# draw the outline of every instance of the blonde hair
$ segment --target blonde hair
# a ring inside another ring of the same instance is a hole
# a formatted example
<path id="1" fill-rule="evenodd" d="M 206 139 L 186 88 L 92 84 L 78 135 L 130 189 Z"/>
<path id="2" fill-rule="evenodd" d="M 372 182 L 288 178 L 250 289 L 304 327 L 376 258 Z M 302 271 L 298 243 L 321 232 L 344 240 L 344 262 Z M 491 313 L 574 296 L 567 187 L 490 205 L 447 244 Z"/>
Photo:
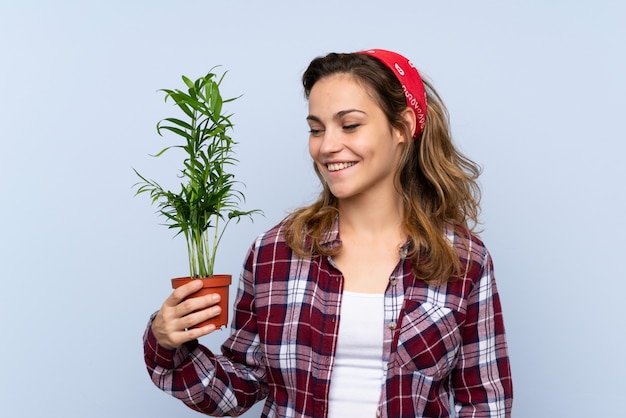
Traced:
<path id="1" fill-rule="evenodd" d="M 427 116 L 424 131 L 416 140 L 406 142 L 399 169 L 395 177 L 395 186 L 402 198 L 404 209 L 403 225 L 413 244 L 406 255 L 412 262 L 414 276 L 428 283 L 440 284 L 463 273 L 459 256 L 444 234 L 446 227 L 451 227 L 459 231 L 463 236 L 479 224 L 480 203 L 480 190 L 477 181 L 481 169 L 455 147 L 451 136 L 448 110 L 430 82 L 423 77 L 427 96 Z M 392 127 L 403 131 L 407 138 L 412 138 L 412 131 L 400 114 L 407 108 L 405 95 L 399 82 L 391 71 L 375 58 L 360 54 L 337 54 L 333 53 L 313 60 L 303 75 L 303 85 L 307 99 L 314 84 L 322 78 L 333 74 L 342 73 L 351 75 L 367 89 L 380 106 Z M 340 247 L 322 245 L 324 238 L 332 228 L 338 213 L 337 202 L 314 164 L 314 168 L 324 187 L 317 201 L 308 206 L 297 209 L 286 219 L 286 240 L 291 249 L 300 256 L 331 256 L 340 252 Z"/>

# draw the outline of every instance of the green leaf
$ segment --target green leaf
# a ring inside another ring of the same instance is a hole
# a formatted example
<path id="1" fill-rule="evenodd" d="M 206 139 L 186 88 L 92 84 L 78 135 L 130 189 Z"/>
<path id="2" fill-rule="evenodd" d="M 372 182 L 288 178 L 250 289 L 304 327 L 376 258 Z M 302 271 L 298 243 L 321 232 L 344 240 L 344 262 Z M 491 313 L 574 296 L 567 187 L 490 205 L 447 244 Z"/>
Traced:
<path id="1" fill-rule="evenodd" d="M 191 130 L 193 129 L 192 125 L 189 124 L 189 123 L 179 119 L 175 118 L 166 118 L 161 121 L 167 121 L 169 122 L 177 125 L 184 129 Z"/>
<path id="2" fill-rule="evenodd" d="M 160 125 L 159 127 L 158 125 L 158 130 L 159 134 L 162 134 L 161 131 L 164 130 L 170 131 L 178 135 L 187 139 L 191 139 L 193 138 L 191 134 L 179 128 L 167 125 Z"/>
<path id="3" fill-rule="evenodd" d="M 239 162 L 233 154 L 233 146 L 237 144 L 228 134 L 228 130 L 233 128 L 230 114 L 224 112 L 224 104 L 231 102 L 242 96 L 224 99 L 219 90 L 227 72 L 218 77 L 213 71 L 215 66 L 206 75 L 195 80 L 183 75 L 184 89 L 162 89 L 165 102 L 172 101 L 182 116 L 177 115 L 165 118 L 157 123 L 157 133 L 166 140 L 175 140 L 174 144 L 167 146 L 154 156 L 160 156 L 171 148 L 177 148 L 183 152 L 182 169 L 177 173 L 180 183 L 178 191 L 165 190 L 158 184 L 135 171 L 140 180 L 134 186 L 137 194 L 149 194 L 152 204 L 158 205 L 159 213 L 165 220 L 164 226 L 177 231 L 176 236 L 184 235 L 188 250 L 190 273 L 194 276 L 212 273 L 218 246 L 226 228 L 232 219 L 239 220 L 262 212 L 258 209 L 246 211 L 240 209 L 239 204 L 245 202 L 245 196 L 236 187 L 241 185 L 228 170 Z M 175 135 L 163 135 L 167 131 Z"/>
<path id="4" fill-rule="evenodd" d="M 185 83 L 188 87 L 189 89 L 194 88 L 194 82 L 186 76 L 184 75 L 183 74 L 182 78 Z"/>

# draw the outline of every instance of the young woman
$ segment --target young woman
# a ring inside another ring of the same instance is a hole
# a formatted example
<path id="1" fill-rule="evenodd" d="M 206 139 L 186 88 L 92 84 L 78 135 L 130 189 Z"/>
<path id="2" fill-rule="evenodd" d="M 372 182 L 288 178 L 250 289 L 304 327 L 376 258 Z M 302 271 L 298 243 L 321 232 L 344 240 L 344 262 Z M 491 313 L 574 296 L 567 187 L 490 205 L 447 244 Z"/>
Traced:
<path id="1" fill-rule="evenodd" d="M 479 194 L 477 166 L 455 149 L 450 135 L 447 112 L 439 96 L 405 57 L 386 50 L 372 50 L 349 54 L 332 54 L 312 60 L 302 79 L 309 106 L 309 150 L 323 187 L 319 201 L 298 210 L 256 240 L 247 254 L 235 305 L 232 331 L 219 356 L 198 343 L 197 338 L 215 331 L 213 327 L 186 329 L 218 313 L 213 296 L 183 300 L 198 289 L 196 281 L 174 291 L 154 316 L 144 336 L 145 361 L 154 384 L 196 410 L 218 416 L 242 414 L 255 403 L 265 398 L 264 417 L 451 417 L 451 398 L 458 417 L 509 417 L 512 404 L 512 384 L 501 309 L 489 253 L 471 229 L 477 223 Z"/>

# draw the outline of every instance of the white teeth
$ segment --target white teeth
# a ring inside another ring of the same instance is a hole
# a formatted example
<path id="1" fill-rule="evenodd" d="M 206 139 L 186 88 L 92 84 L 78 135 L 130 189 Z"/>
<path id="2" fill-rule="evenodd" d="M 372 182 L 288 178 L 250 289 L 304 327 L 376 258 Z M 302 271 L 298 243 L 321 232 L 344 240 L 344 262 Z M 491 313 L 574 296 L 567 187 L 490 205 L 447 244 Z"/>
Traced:
<path id="1" fill-rule="evenodd" d="M 357 163 L 353 162 L 344 162 L 342 163 L 337 163 L 327 164 L 327 167 L 329 171 L 336 171 L 350 167 Z"/>

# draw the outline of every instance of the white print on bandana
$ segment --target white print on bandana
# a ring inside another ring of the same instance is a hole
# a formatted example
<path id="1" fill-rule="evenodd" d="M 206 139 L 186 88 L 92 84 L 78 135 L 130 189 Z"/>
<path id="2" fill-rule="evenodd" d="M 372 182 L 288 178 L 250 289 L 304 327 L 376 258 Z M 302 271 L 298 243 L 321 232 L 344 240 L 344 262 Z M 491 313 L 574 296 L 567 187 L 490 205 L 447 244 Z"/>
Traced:
<path id="1" fill-rule="evenodd" d="M 402 69 L 398 63 L 395 63 L 395 67 L 398 72 L 401 76 L 404 76 L 405 74 L 403 69 Z"/>

